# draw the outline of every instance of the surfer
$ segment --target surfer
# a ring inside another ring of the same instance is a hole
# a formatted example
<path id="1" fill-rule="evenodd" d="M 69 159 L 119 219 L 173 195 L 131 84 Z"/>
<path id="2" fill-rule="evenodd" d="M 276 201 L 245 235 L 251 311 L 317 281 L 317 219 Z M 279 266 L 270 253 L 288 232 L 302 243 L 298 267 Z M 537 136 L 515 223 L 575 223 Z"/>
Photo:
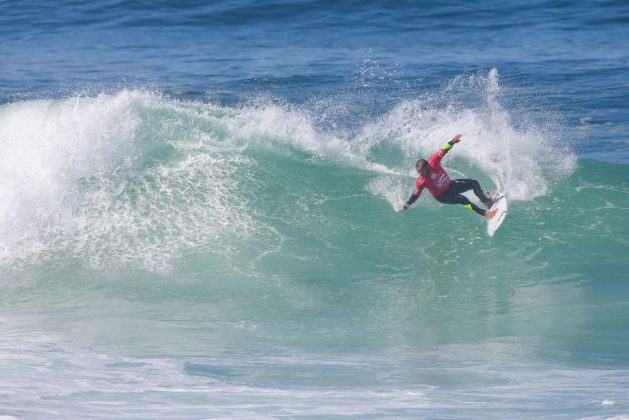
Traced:
<path id="1" fill-rule="evenodd" d="M 471 179 L 459 179 L 451 180 L 446 172 L 440 164 L 441 160 L 452 147 L 455 144 L 461 141 L 461 134 L 457 134 L 428 160 L 420 159 L 416 162 L 416 169 L 419 174 L 417 179 L 415 188 L 405 205 L 397 210 L 399 213 L 405 211 L 418 199 L 424 188 L 427 188 L 435 199 L 446 204 L 462 204 L 467 208 L 488 219 L 492 218 L 498 210 L 485 210 L 477 206 L 468 200 L 462 193 L 471 189 L 483 204 L 490 208 L 493 203 L 493 198 L 496 193 L 490 193 L 488 198 L 483 192 L 478 181 Z"/>

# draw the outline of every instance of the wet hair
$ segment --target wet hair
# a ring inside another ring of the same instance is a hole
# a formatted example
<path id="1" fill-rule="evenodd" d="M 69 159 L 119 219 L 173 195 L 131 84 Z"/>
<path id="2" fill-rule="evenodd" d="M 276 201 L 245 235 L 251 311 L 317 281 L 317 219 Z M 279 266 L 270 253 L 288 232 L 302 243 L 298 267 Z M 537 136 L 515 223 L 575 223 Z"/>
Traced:
<path id="1" fill-rule="evenodd" d="M 425 159 L 419 159 L 416 163 L 416 168 L 418 171 L 420 167 L 427 167 L 428 163 Z"/>

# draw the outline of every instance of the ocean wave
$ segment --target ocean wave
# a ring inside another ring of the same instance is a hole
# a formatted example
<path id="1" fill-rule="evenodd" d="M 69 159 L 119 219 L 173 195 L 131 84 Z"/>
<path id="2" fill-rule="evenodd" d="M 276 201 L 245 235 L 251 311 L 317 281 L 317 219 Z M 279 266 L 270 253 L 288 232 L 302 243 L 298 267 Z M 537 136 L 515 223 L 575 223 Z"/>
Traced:
<path id="1" fill-rule="evenodd" d="M 263 233 L 278 238 L 273 211 L 278 205 L 299 212 L 298 201 L 320 196 L 329 183 L 341 185 L 343 179 L 358 173 L 357 184 L 340 188 L 338 194 L 326 192 L 324 200 L 341 200 L 347 196 L 369 193 L 374 207 L 384 198 L 393 208 L 404 201 L 413 184 L 413 166 L 417 157 L 430 155 L 455 133 L 463 133 L 463 140 L 444 162 L 453 175 L 480 178 L 486 189 L 504 190 L 512 200 L 530 200 L 548 193 L 554 182 L 574 171 L 576 156 L 550 129 L 531 123 L 514 123 L 510 111 L 500 104 L 501 88 L 497 72 L 456 79 L 441 92 L 400 103 L 384 115 L 353 131 L 318 128 L 311 110 L 289 104 L 260 99 L 249 104 L 231 107 L 176 100 L 149 91 L 127 90 L 90 97 L 79 96 L 56 100 L 22 101 L 0 107 L 1 169 L 0 248 L 3 261 L 30 260 L 35 256 L 86 260 L 92 267 L 135 264 L 154 270 L 170 270 L 173 260 L 187 250 L 203 250 L 226 256 L 236 247 Z M 477 99 L 463 103 L 450 98 L 452 90 L 463 91 Z M 333 167 L 339 178 L 326 176 Z"/>

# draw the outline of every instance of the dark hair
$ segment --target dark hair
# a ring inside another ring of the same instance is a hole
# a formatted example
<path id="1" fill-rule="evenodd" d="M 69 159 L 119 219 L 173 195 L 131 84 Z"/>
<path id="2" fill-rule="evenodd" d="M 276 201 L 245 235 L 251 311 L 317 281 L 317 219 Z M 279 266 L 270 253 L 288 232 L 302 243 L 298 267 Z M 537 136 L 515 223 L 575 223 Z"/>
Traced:
<path id="1" fill-rule="evenodd" d="M 416 168 L 420 167 L 425 167 L 428 163 L 425 159 L 418 159 L 416 163 Z"/>

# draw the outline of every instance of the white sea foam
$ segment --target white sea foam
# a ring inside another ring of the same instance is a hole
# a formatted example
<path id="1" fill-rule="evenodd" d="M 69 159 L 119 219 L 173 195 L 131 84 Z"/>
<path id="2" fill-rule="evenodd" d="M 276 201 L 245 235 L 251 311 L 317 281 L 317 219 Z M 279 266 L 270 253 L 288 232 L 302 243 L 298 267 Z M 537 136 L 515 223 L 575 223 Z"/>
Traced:
<path id="1" fill-rule="evenodd" d="M 62 258 L 79 257 L 96 266 L 134 262 L 150 269 L 167 270 L 171 260 L 183 249 L 216 243 L 216 238 L 247 230 L 246 215 L 241 211 L 245 199 L 233 200 L 233 194 L 238 185 L 231 176 L 238 168 L 252 163 L 237 153 L 217 149 L 213 132 L 200 130 L 181 113 L 177 104 L 150 93 L 138 91 L 123 91 L 113 95 L 22 102 L 3 106 L 0 111 L 0 142 L 3 152 L 0 158 L 0 249 L 3 262 L 58 253 Z"/>
<path id="2" fill-rule="evenodd" d="M 62 230 L 72 223 L 72 213 L 79 204 L 80 194 L 75 194 L 81 187 L 81 180 L 87 177 L 107 179 L 113 172 L 120 170 L 133 155 L 128 153 L 133 144 L 135 132 L 140 122 L 137 115 L 132 110 L 135 102 L 142 99 L 139 95 L 124 91 L 115 96 L 100 95 L 94 98 L 75 97 L 59 101 L 40 100 L 5 105 L 0 110 L 0 195 L 0 254 L 4 256 L 27 253 L 37 247 L 44 247 L 55 231 Z"/>

